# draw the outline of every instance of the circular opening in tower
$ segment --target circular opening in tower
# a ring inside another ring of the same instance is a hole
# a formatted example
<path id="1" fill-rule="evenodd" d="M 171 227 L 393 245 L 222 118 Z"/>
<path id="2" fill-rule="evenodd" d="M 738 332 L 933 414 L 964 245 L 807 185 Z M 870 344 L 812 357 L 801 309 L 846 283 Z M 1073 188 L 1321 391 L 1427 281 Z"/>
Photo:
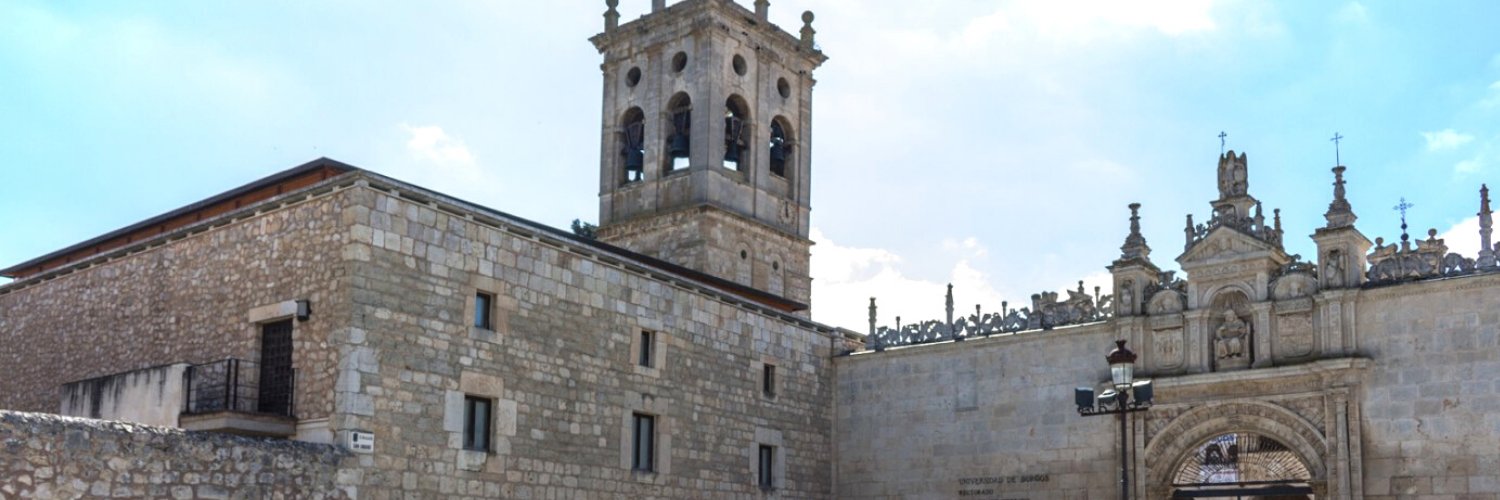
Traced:
<path id="1" fill-rule="evenodd" d="M 734 72 L 738 75 L 743 76 L 747 73 L 746 61 L 741 55 L 735 55 L 732 60 L 732 65 Z"/>
<path id="2" fill-rule="evenodd" d="M 685 69 L 687 62 L 687 54 L 684 52 L 677 52 L 672 59 L 672 67 L 674 72 L 680 73 Z"/>
<path id="3" fill-rule="evenodd" d="M 790 87 L 788 81 L 784 78 L 779 78 L 777 82 L 777 90 L 781 97 L 785 98 L 789 98 L 791 94 Z"/>
<path id="4" fill-rule="evenodd" d="M 779 262 L 773 262 L 773 270 L 778 270 L 779 272 Z"/>
<path id="5" fill-rule="evenodd" d="M 740 251 L 740 256 L 742 260 L 747 259 L 748 255 L 747 251 L 743 250 Z"/>
<path id="6" fill-rule="evenodd" d="M 626 83 L 628 87 L 633 87 L 637 85 L 641 78 L 641 70 L 637 67 L 633 67 L 627 72 L 626 79 Z"/>

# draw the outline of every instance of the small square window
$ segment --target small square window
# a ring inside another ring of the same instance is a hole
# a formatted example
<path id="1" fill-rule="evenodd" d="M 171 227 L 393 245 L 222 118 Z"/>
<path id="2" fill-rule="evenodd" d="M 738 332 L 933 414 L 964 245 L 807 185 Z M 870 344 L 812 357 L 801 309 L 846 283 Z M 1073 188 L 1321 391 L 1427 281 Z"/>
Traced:
<path id="1" fill-rule="evenodd" d="M 763 364 L 762 379 L 762 385 L 763 395 L 768 398 L 774 398 L 776 395 L 776 366 L 772 364 L 766 363 Z"/>
<path id="2" fill-rule="evenodd" d="M 655 416 L 636 413 L 633 417 L 632 466 L 633 470 L 650 472 L 655 470 Z"/>
<path id="3" fill-rule="evenodd" d="M 774 478 L 775 454 L 775 447 L 768 445 L 759 445 L 759 452 L 758 483 L 761 489 L 766 490 L 771 490 L 775 489 Z"/>
<path id="4" fill-rule="evenodd" d="M 638 353 L 637 365 L 644 367 L 654 367 L 653 358 L 656 348 L 655 344 L 656 340 L 655 332 L 643 329 L 640 333 L 640 341 Z"/>
<path id="5" fill-rule="evenodd" d="M 476 292 L 474 300 L 474 321 L 473 326 L 479 328 L 489 330 L 493 330 L 493 311 L 494 295 L 483 292 Z"/>
<path id="6" fill-rule="evenodd" d="M 473 396 L 465 396 L 463 448 L 467 450 L 480 451 L 490 451 L 491 416 L 492 399 Z"/>

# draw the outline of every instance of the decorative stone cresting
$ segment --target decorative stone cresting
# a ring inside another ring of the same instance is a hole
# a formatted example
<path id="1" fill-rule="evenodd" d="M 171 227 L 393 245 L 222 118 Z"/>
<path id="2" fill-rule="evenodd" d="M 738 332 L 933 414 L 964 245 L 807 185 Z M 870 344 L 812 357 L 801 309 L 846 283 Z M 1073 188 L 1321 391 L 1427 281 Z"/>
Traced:
<path id="1" fill-rule="evenodd" d="M 1043 292 L 1032 295 L 1032 307 L 1015 309 L 1009 308 L 1008 302 L 1002 302 L 1001 312 L 985 314 L 978 304 L 973 315 L 955 317 L 952 284 L 948 285 L 946 300 L 947 320 L 931 320 L 903 325 L 899 316 L 894 327 L 877 326 L 877 307 L 873 296 L 870 303 L 870 330 L 866 345 L 869 349 L 882 350 L 888 347 L 922 344 L 950 340 L 957 341 L 972 338 L 1034 330 L 1049 330 L 1059 326 L 1076 325 L 1103 321 L 1113 317 L 1112 295 L 1100 295 L 1100 288 L 1096 286 L 1092 296 L 1086 292 L 1083 282 L 1079 281 L 1077 290 L 1066 290 L 1068 297 L 1059 301 L 1057 292 Z"/>

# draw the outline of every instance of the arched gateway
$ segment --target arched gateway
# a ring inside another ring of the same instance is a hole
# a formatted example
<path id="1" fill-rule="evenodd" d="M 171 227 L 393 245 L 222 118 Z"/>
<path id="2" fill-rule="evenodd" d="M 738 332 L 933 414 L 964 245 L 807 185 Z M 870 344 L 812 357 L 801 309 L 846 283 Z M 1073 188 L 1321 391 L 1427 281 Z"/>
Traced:
<path id="1" fill-rule="evenodd" d="M 1213 437 L 1200 445 L 1176 467 L 1172 477 L 1172 498 L 1245 498 L 1268 499 L 1312 499 L 1312 473 L 1304 460 L 1284 444 L 1270 437 L 1252 433 L 1236 432 Z"/>
<path id="2" fill-rule="evenodd" d="M 1311 422 L 1279 405 L 1261 402 L 1243 401 L 1200 406 L 1181 413 L 1155 435 L 1145 450 L 1148 498 L 1194 498 L 1303 499 L 1325 498 L 1327 477 L 1324 436 Z"/>

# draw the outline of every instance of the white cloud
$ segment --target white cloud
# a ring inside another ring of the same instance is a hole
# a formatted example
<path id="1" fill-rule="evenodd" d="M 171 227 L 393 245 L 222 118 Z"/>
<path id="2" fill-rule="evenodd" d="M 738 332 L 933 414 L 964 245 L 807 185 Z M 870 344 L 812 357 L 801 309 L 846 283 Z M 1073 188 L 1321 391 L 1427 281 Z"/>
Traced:
<path id="1" fill-rule="evenodd" d="M 1420 132 L 1426 142 L 1427 151 L 1439 151 L 1455 149 L 1474 140 L 1474 136 L 1469 134 L 1459 133 L 1450 128 L 1434 132 Z"/>
<path id="2" fill-rule="evenodd" d="M 1462 220 L 1440 234 L 1439 238 L 1444 240 L 1449 252 L 1455 252 L 1470 258 L 1477 257 L 1477 253 L 1480 249 L 1478 216 L 1474 216 Z M 1413 238 L 1419 237 L 1414 233 Z"/>
<path id="3" fill-rule="evenodd" d="M 1464 175 L 1476 173 L 1483 169 L 1479 158 L 1471 158 L 1457 162 L 1454 167 L 1454 173 L 1458 175 Z"/>
<path id="4" fill-rule="evenodd" d="M 877 298 L 877 326 L 894 326 L 898 316 L 903 324 L 944 318 L 946 287 L 951 282 L 955 299 L 955 315 L 973 314 L 976 304 L 985 312 L 998 312 L 1003 305 L 1012 308 L 1031 307 L 1031 294 L 996 288 L 989 275 L 977 268 L 974 261 L 988 256 L 989 250 L 975 238 L 949 239 L 942 242 L 943 249 L 957 254 L 947 272 L 946 282 L 906 275 L 902 257 L 886 249 L 841 246 L 830 240 L 818 228 L 812 228 L 811 238 L 815 243 L 812 250 L 812 264 L 814 317 L 818 321 L 864 333 L 869 329 L 868 309 L 870 297 Z M 1113 277 L 1107 272 L 1100 272 L 1082 278 L 1085 294 L 1094 295 L 1096 285 L 1102 294 L 1110 293 Z M 1046 289 L 1058 293 L 1060 298 L 1068 297 L 1066 290 L 1077 290 L 1077 280 Z"/>
<path id="5" fill-rule="evenodd" d="M 400 123 L 398 128 L 403 132 L 404 148 L 407 158 L 389 163 L 389 171 L 382 172 L 397 179 L 465 199 L 481 203 L 491 202 L 502 186 L 494 172 L 488 171 L 479 163 L 477 155 L 469 149 L 464 141 L 437 125 L 414 126 L 407 123 Z"/>
<path id="6" fill-rule="evenodd" d="M 871 296 L 877 299 L 877 324 L 883 326 L 893 326 L 898 315 L 904 323 L 942 318 L 944 314 L 946 287 L 948 283 L 907 276 L 902 269 L 903 258 L 885 249 L 840 246 L 826 237 L 819 229 L 813 227 L 810 238 L 816 243 L 812 248 L 813 308 L 815 320 L 861 332 L 868 331 L 868 307 Z M 945 247 L 961 251 L 962 255 L 953 264 L 947 280 L 953 284 L 957 312 L 969 313 L 976 302 L 997 311 L 1004 295 L 992 287 L 988 276 L 971 265 L 970 259 L 981 257 L 988 251 L 973 238 L 943 242 Z"/>
<path id="7" fill-rule="evenodd" d="M 1491 108 L 1500 106 L 1500 81 L 1496 81 L 1488 86 L 1488 95 L 1480 101 L 1480 106 L 1486 108 Z M 1500 55 L 1497 55 L 1497 59 L 1500 59 Z"/>
<path id="8" fill-rule="evenodd" d="M 413 126 L 404 123 L 400 125 L 410 136 L 406 144 L 408 151 L 413 154 L 416 158 L 440 165 L 454 167 L 472 167 L 475 163 L 474 156 L 463 142 L 450 136 L 440 126 Z"/>

